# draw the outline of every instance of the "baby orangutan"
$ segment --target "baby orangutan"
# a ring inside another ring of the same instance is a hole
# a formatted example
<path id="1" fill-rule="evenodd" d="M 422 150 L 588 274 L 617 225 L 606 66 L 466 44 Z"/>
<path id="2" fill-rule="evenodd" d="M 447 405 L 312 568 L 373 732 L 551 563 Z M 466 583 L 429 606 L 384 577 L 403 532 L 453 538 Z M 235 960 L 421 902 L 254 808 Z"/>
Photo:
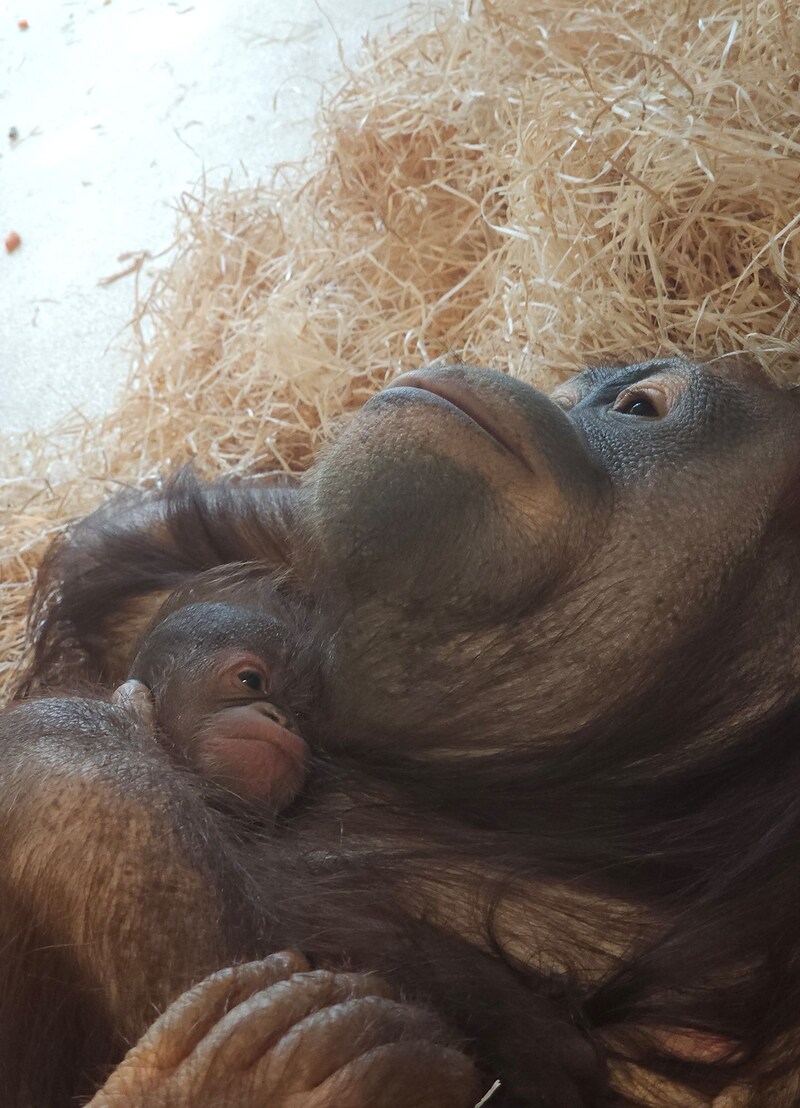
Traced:
<path id="1" fill-rule="evenodd" d="M 289 647 L 284 627 L 272 617 L 232 603 L 196 603 L 172 612 L 150 630 L 141 642 L 127 682 L 116 690 L 115 700 L 133 711 L 148 724 L 152 720 L 175 754 L 205 778 L 245 802 L 279 811 L 289 805 L 303 786 L 308 749 L 291 714 L 284 706 L 291 683 L 286 664 Z"/>

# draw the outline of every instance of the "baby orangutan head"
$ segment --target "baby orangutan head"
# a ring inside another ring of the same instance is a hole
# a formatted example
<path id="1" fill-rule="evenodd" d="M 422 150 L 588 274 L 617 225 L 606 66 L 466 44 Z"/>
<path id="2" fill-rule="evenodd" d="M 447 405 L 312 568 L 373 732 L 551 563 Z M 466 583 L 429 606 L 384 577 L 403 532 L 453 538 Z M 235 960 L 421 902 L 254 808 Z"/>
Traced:
<path id="1" fill-rule="evenodd" d="M 284 627 L 271 617 L 231 603 L 197 603 L 171 612 L 143 638 L 127 681 L 118 691 L 116 699 L 149 710 L 152 696 L 152 711 L 157 728 L 180 758 L 210 780 L 241 799 L 279 811 L 292 801 L 304 783 L 307 748 L 292 713 L 284 704 L 288 689 L 286 663 L 288 648 Z"/>

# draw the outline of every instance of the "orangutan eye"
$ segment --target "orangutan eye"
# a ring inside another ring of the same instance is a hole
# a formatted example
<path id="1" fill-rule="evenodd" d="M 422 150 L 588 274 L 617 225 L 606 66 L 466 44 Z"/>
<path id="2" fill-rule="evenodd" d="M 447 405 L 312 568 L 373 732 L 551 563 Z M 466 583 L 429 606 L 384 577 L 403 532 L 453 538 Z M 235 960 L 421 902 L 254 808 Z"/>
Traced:
<path id="1" fill-rule="evenodd" d="M 669 397 L 660 389 L 639 387 L 624 390 L 618 395 L 612 406 L 613 410 L 618 413 L 648 419 L 656 419 L 663 418 L 668 412 L 670 405 Z"/>
<path id="2" fill-rule="evenodd" d="M 648 418 L 656 418 L 658 414 L 653 404 L 649 401 L 645 399 L 636 399 L 629 402 L 627 406 L 623 407 L 619 407 L 615 409 L 623 414 L 633 415 Z"/>
<path id="3" fill-rule="evenodd" d="M 263 676 L 258 671 L 250 670 L 238 672 L 237 676 L 241 683 L 254 692 L 262 693 L 265 692 Z"/>

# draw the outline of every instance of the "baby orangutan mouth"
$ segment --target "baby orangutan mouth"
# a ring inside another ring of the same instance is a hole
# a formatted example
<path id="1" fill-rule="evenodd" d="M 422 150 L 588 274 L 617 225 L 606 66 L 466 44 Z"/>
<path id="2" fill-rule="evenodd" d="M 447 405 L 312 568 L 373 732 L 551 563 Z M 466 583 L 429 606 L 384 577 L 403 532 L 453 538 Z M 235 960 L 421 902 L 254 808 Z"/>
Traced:
<path id="1" fill-rule="evenodd" d="M 243 707 L 229 708 L 207 721 L 200 733 L 198 762 L 201 769 L 213 780 L 243 799 L 265 803 L 279 811 L 288 805 L 300 791 L 304 782 L 308 748 L 301 736 L 278 723 L 274 717 L 278 712 L 271 704 L 253 703 Z"/>

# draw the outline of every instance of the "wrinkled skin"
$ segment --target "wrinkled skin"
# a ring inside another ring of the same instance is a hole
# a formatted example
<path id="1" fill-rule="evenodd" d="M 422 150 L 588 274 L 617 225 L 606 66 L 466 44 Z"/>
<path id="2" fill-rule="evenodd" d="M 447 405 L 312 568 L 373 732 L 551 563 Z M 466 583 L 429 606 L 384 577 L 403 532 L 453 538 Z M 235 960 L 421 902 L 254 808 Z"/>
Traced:
<path id="1" fill-rule="evenodd" d="M 291 944 L 327 967 L 337 959 L 388 974 L 416 998 L 431 1002 L 467 1036 L 485 1078 L 502 1077 L 501 1103 L 566 1108 L 612 1103 L 695 1104 L 733 1080 L 759 1081 L 766 1038 L 793 1032 L 800 1009 L 791 905 L 800 886 L 792 845 L 800 831 L 796 748 L 800 558 L 797 535 L 800 411 L 796 399 L 744 374 L 721 377 L 678 359 L 618 369 L 592 369 L 560 387 L 552 399 L 506 377 L 458 366 L 408 373 L 360 410 L 296 490 L 253 485 L 177 486 L 153 497 L 123 497 L 77 527 L 51 556 L 42 576 L 34 683 L 89 677 L 113 689 L 129 672 L 137 636 L 167 594 L 193 580 L 207 600 L 206 571 L 229 562 L 260 561 L 320 648 L 320 688 L 303 732 L 314 754 L 304 803 L 280 830 L 281 851 L 231 831 L 181 779 L 159 776 L 157 793 L 127 783 L 141 770 L 122 737 L 102 763 L 116 798 L 159 825 L 158 841 L 181 840 L 177 868 L 224 908 L 205 955 L 173 942 L 166 957 L 157 936 L 168 931 L 134 844 L 120 846 L 157 950 L 133 949 L 129 997 L 118 1003 L 109 1022 L 142 1033 L 141 1013 L 234 958 L 262 957 L 269 941 Z M 16 708 L 16 736 L 26 723 L 58 764 L 75 724 L 44 729 L 35 706 Z M 644 1093 L 634 1070 L 613 1071 L 620 1053 L 656 1076 L 656 1093 Z M 68 826 L 84 842 L 98 840 L 98 822 L 87 812 Z M 83 733 L 84 765 L 100 757 L 99 725 Z M 102 996 L 116 996 L 114 961 L 95 972 Z M 47 826 L 25 842 L 34 855 L 49 848 Z M 609 1051 L 615 1094 L 591 1051 Z M 180 792 L 182 818 L 160 799 L 158 788 Z M 71 761 L 58 780 L 82 782 L 86 772 Z M 86 864 L 99 871 L 107 859 L 100 840 Z M 197 1084 L 186 1103 L 218 1103 Z M 769 1104 L 791 1105 L 795 1094 L 770 1092 Z"/>
<path id="2" fill-rule="evenodd" d="M 126 1057 L 88 1108 L 106 1108 L 133 1103 L 157 1106 L 188 1103 L 245 1108 L 323 1108 L 345 1104 L 352 1108 L 371 1108 L 378 1103 L 398 1103 L 445 1108 L 470 1103 L 476 1083 L 468 1060 L 447 1045 L 440 1023 L 431 1013 L 399 1003 L 383 983 L 365 976 L 311 972 L 299 955 L 281 954 L 260 962 L 219 971 L 177 999 Z M 408 1066 L 413 1064 L 419 1089 L 413 1100 L 408 1091 Z"/>
<path id="3" fill-rule="evenodd" d="M 794 399 L 751 381 L 725 380 L 681 362 L 657 362 L 615 371 L 590 370 L 556 390 L 557 405 L 520 383 L 487 372 L 441 369 L 408 374 L 365 406 L 314 472 L 302 492 L 302 518 L 309 521 L 311 566 L 330 607 L 332 587 L 343 625 L 330 690 L 332 710 L 348 720 L 347 740 L 373 744 L 383 729 L 414 733 L 417 744 L 446 745 L 458 723 L 457 757 L 485 750 L 487 734 L 502 751 L 514 743 L 515 718 L 524 725 L 523 743 L 553 741 L 610 712 L 620 700 L 648 700 L 659 714 L 682 686 L 683 672 L 663 673 L 662 659 L 719 624 L 727 633 L 732 595 L 740 600 L 729 669 L 708 674 L 727 721 L 730 706 L 720 679 L 739 689 L 749 681 L 758 700 L 791 696 L 800 661 L 793 625 L 800 588 L 790 580 L 797 565 L 797 548 L 770 542 L 775 524 L 794 507 L 800 460 L 800 408 Z M 774 687 L 763 689 L 763 672 L 748 676 L 753 667 L 748 621 L 760 626 L 770 619 L 772 639 L 759 644 Z M 508 450 L 436 392 L 480 408 L 484 422 L 499 425 Z M 649 393 L 669 408 L 661 419 L 614 410 Z M 786 599 L 786 619 L 774 611 L 776 595 Z"/>

